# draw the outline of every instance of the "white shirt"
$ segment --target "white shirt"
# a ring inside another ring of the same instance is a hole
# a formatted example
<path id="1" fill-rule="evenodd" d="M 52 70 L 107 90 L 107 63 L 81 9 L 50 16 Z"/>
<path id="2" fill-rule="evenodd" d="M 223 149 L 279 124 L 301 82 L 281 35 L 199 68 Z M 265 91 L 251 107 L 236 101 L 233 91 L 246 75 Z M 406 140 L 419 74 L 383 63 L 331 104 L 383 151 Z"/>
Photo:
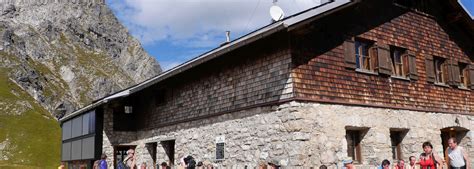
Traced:
<path id="1" fill-rule="evenodd" d="M 456 147 L 453 151 L 451 148 L 448 148 L 448 154 L 450 161 L 450 165 L 454 167 L 461 167 L 465 165 L 466 165 L 464 159 L 462 148 L 463 147 L 457 146 Z"/>

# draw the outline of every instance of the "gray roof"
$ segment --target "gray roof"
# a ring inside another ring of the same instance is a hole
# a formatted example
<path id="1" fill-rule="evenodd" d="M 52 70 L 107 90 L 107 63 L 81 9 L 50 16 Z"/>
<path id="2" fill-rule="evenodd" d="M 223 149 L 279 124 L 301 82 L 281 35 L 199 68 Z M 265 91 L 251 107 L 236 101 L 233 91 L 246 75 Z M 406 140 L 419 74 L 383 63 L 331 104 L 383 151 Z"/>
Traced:
<path id="1" fill-rule="evenodd" d="M 115 99 L 127 96 L 157 83 L 194 67 L 229 52 L 246 45 L 285 29 L 286 30 L 291 30 L 299 24 L 307 21 L 311 19 L 315 19 L 319 16 L 322 17 L 329 13 L 356 3 L 359 0 L 334 0 L 309 9 L 263 27 L 257 30 L 232 41 L 228 43 L 203 54 L 186 62 L 138 84 L 121 91 L 98 100 L 93 103 L 75 111 L 65 116 L 60 119 L 61 122 L 93 109 Z"/>

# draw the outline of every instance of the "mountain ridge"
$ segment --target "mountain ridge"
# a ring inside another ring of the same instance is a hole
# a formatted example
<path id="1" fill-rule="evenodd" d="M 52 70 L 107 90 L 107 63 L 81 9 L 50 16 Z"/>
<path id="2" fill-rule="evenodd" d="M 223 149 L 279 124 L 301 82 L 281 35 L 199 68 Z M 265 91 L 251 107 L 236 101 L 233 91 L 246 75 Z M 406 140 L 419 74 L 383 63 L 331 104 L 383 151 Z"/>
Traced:
<path id="1" fill-rule="evenodd" d="M 143 49 L 139 41 L 131 36 L 126 28 L 122 25 L 103 1 L 46 0 L 34 2 L 29 0 L 7 1 L 0 1 L 0 75 L 5 79 L 0 82 L 0 166 L 30 166 L 35 167 L 54 166 L 53 162 L 59 163 L 60 135 L 60 129 L 56 119 L 90 103 L 94 100 L 123 89 L 157 75 L 162 71 L 158 62 Z M 55 160 L 36 160 L 30 158 L 48 151 L 52 149 L 54 156 L 47 156 Z M 37 138 L 37 141 L 21 141 L 26 138 Z M 38 125 L 29 124 L 32 118 L 37 120 Z M 34 144 L 38 144 L 49 148 L 39 148 Z"/>

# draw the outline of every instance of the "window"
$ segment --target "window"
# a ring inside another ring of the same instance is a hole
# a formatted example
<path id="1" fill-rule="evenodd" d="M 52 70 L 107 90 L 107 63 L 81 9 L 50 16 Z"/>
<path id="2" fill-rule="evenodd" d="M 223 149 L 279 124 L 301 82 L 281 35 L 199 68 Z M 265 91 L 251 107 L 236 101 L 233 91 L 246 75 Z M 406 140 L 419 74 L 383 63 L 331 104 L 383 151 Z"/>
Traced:
<path id="1" fill-rule="evenodd" d="M 470 84 L 469 73 L 468 65 L 464 63 L 459 63 L 460 77 L 460 87 L 467 88 L 469 85 Z"/>
<path id="2" fill-rule="evenodd" d="M 366 41 L 360 40 L 356 40 L 355 43 L 355 48 L 356 64 L 356 68 L 363 71 L 367 71 L 374 72 L 375 65 L 377 57 L 375 56 L 376 50 L 373 46 L 373 42 Z"/>
<path id="3" fill-rule="evenodd" d="M 352 158 L 354 162 L 359 163 L 361 163 L 362 157 L 362 148 L 361 143 L 363 136 L 366 132 L 366 130 L 364 129 L 350 129 L 346 130 L 347 152 L 349 158 L 350 157 Z"/>
<path id="4" fill-rule="evenodd" d="M 390 48 L 390 52 L 392 63 L 393 76 L 403 77 L 406 78 L 409 70 L 408 55 L 406 55 L 406 50 L 401 48 L 391 46 L 393 47 Z"/>
<path id="5" fill-rule="evenodd" d="M 392 153 L 392 159 L 397 160 L 402 159 L 404 158 L 402 152 L 402 143 L 403 139 L 406 134 L 408 130 L 404 129 L 391 129 L 390 132 L 391 145 Z"/>
<path id="6" fill-rule="evenodd" d="M 443 58 L 438 57 L 434 57 L 433 60 L 434 60 L 435 76 L 435 82 L 438 83 L 442 84 L 446 84 L 446 83 L 448 76 L 447 65 L 445 63 L 445 59 Z"/>

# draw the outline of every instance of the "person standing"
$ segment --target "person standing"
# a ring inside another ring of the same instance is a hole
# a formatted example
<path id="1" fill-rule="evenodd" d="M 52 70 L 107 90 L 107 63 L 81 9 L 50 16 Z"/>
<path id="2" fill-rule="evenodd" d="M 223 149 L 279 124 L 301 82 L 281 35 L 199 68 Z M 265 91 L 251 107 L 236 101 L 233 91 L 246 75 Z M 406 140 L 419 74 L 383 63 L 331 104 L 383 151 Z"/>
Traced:
<path id="1" fill-rule="evenodd" d="M 163 162 L 159 165 L 161 166 L 160 169 L 169 169 L 170 167 L 169 168 L 166 162 Z"/>
<path id="2" fill-rule="evenodd" d="M 389 169 L 390 167 L 390 161 L 386 159 L 385 158 L 382 162 L 381 166 L 379 167 L 382 169 Z"/>
<path id="3" fill-rule="evenodd" d="M 447 158 L 448 162 L 448 168 L 451 169 L 470 169 L 470 163 L 468 154 L 464 151 L 463 147 L 457 145 L 457 143 L 456 138 L 452 138 L 454 137 L 448 139 L 448 145 L 449 145 L 445 152 L 447 154 L 445 154 Z"/>
<path id="4" fill-rule="evenodd" d="M 353 160 L 351 159 L 345 159 L 347 160 L 343 160 L 343 162 L 342 162 L 344 167 L 347 169 L 356 169 L 356 168 L 353 163 Z"/>
<path id="5" fill-rule="evenodd" d="M 442 169 L 443 164 L 443 160 L 435 153 L 432 152 L 433 147 L 431 143 L 429 142 L 424 142 L 422 145 L 422 146 L 424 153 L 423 152 L 420 156 L 419 162 L 420 166 L 421 169 Z"/>
<path id="6" fill-rule="evenodd" d="M 140 169 L 147 169 L 147 166 L 145 162 L 144 162 L 140 165 Z"/>
<path id="7" fill-rule="evenodd" d="M 416 164 L 416 157 L 414 156 L 410 156 L 409 159 L 409 166 L 408 164 L 407 169 L 419 169 L 419 165 Z"/>
<path id="8" fill-rule="evenodd" d="M 100 160 L 95 160 L 97 161 L 94 161 L 93 165 L 93 169 L 100 169 L 99 166 Z"/>
<path id="9" fill-rule="evenodd" d="M 123 162 L 126 166 L 127 167 L 131 169 L 135 169 L 136 167 L 136 160 L 135 156 L 136 157 L 133 149 L 129 149 L 127 152 L 127 156 L 123 161 Z"/>
<path id="10" fill-rule="evenodd" d="M 101 155 L 101 160 L 99 162 L 99 169 L 107 169 L 108 165 L 107 167 L 107 161 L 106 160 L 107 156 L 104 154 Z"/>
<path id="11" fill-rule="evenodd" d="M 394 169 L 405 169 L 405 165 L 404 167 L 405 163 L 403 159 L 401 159 L 398 161 L 399 162 L 394 165 Z"/>
<path id="12" fill-rule="evenodd" d="M 60 166 L 58 166 L 58 169 L 65 169 L 65 166 L 64 161 L 63 163 L 62 161 Z"/>

